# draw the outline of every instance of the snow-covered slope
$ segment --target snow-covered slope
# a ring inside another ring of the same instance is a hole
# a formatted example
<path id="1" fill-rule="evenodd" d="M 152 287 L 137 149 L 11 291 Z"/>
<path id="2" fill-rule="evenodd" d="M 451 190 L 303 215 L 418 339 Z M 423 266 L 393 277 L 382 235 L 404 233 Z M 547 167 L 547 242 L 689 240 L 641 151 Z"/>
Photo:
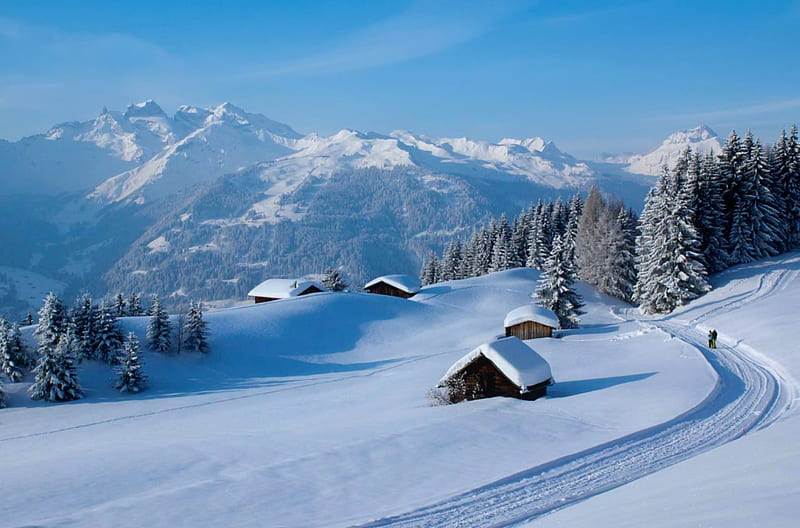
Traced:
<path id="1" fill-rule="evenodd" d="M 3 498 L 4 522 L 12 526 L 34 525 L 131 526 L 223 525 L 304 527 L 349 526 L 412 510 L 512 475 L 517 472 L 664 422 L 705 400 L 718 379 L 697 350 L 649 326 L 622 321 L 612 313 L 624 307 L 584 287 L 586 301 L 585 329 L 565 332 L 562 338 L 529 341 L 531 346 L 550 363 L 556 382 L 547 397 L 534 402 L 498 398 L 444 407 L 428 407 L 425 395 L 452 363 L 473 348 L 501 333 L 504 314 L 531 299 L 539 273 L 524 269 L 426 287 L 412 300 L 365 294 L 328 293 L 207 313 L 213 348 L 208 356 L 144 354 L 151 387 L 139 396 L 120 396 L 108 388 L 109 369 L 93 362 L 80 367 L 87 398 L 73 403 L 56 405 L 29 401 L 23 393 L 26 384 L 8 384 L 11 407 L 4 409 L 0 445 L 15 456 L 0 457 L 0 494 Z M 143 336 L 147 318 L 127 319 L 124 325 Z"/>
<path id="2" fill-rule="evenodd" d="M 796 409 L 800 391 L 800 357 L 797 353 L 797 300 L 800 296 L 800 252 L 782 257 L 732 268 L 713 278 L 714 290 L 676 313 L 673 318 L 704 330 L 715 328 L 719 333 L 719 341 L 758 358 L 766 365 L 784 376 L 790 389 L 784 398 L 776 400 L 776 405 L 789 405 L 782 420 L 763 430 L 742 430 L 737 441 L 530 524 L 531 527 L 554 527 L 565 528 L 595 526 L 670 528 L 701 526 L 735 528 L 757 526 L 795 526 L 800 509 L 797 499 L 800 494 L 800 417 Z"/>
<path id="3" fill-rule="evenodd" d="M 639 154 L 633 155 L 625 160 L 615 159 L 614 162 L 627 162 L 626 170 L 632 173 L 657 176 L 662 172 L 664 166 L 673 168 L 681 153 L 688 147 L 703 154 L 710 152 L 718 154 L 722 153 L 722 146 L 719 138 L 716 133 L 707 126 L 703 125 L 691 129 L 678 131 L 666 138 L 662 144 L 652 152 L 643 155 Z"/>

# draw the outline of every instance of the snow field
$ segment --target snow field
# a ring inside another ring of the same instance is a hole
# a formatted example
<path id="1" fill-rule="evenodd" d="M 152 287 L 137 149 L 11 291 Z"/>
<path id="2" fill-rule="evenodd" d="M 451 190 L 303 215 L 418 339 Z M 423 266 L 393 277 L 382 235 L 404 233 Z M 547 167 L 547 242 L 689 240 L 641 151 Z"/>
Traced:
<path id="1" fill-rule="evenodd" d="M 513 270 L 484 277 L 429 286 L 411 301 L 365 294 L 323 294 L 205 313 L 212 335 L 209 356 L 143 354 L 151 389 L 137 396 L 120 396 L 109 388 L 110 371 L 99 365 L 85 365 L 80 372 L 88 397 L 70 404 L 52 405 L 26 400 L 23 384 L 8 384 L 11 407 L 2 411 L 1 452 L 16 454 L 2 457 L 0 495 L 4 497 L 3 525 L 77 526 L 347 526 L 412 511 L 489 484 L 513 474 L 671 420 L 701 402 L 716 388 L 717 378 L 696 349 L 652 327 L 618 317 L 622 306 L 585 288 L 585 328 L 564 333 L 564 337 L 529 342 L 550 363 L 557 383 L 546 398 L 531 402 L 506 399 L 482 400 L 444 407 L 429 407 L 425 395 L 452 363 L 474 347 L 501 333 L 506 312 L 530 301 L 539 274 L 530 270 Z M 124 323 L 142 339 L 147 318 L 131 318 Z"/>

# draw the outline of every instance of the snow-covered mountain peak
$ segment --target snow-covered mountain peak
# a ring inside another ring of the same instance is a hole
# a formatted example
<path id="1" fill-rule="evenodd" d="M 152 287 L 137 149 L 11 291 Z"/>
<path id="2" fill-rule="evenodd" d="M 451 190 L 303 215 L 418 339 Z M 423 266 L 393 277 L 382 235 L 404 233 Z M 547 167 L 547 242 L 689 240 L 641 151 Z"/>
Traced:
<path id="1" fill-rule="evenodd" d="M 548 144 L 549 143 L 540 137 L 534 137 L 525 139 L 505 138 L 498 143 L 504 145 L 518 145 L 524 147 L 531 152 L 535 151 L 540 152 L 544 151 Z"/>
<path id="2" fill-rule="evenodd" d="M 151 99 L 146 101 L 129 105 L 122 117 L 126 119 L 157 117 L 167 119 L 167 116 L 163 110 L 154 100 Z"/>
<path id="3" fill-rule="evenodd" d="M 718 138 L 717 134 L 709 127 L 705 125 L 701 125 L 691 129 L 681 130 L 674 133 L 664 140 L 664 144 L 678 144 L 684 146 L 688 144 L 702 142 L 711 139 Z"/>
<path id="4" fill-rule="evenodd" d="M 718 136 L 712 129 L 704 125 L 693 128 L 677 131 L 666 138 L 658 148 L 651 152 L 643 155 L 639 154 L 631 156 L 627 159 L 628 165 L 625 170 L 632 173 L 656 176 L 662 172 L 664 166 L 673 168 L 681 154 L 688 147 L 703 154 L 710 152 L 721 153 L 722 145 Z M 608 161 L 614 158 L 607 158 Z"/>

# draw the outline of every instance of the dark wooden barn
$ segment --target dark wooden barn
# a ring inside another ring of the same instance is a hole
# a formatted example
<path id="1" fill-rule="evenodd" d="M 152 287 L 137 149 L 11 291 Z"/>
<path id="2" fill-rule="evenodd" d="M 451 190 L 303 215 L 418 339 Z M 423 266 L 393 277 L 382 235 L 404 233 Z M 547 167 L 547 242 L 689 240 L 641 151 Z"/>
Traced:
<path id="1" fill-rule="evenodd" d="M 439 383 L 439 387 L 446 389 L 449 393 L 449 399 L 453 402 L 500 396 L 530 400 L 534 400 L 546 394 L 546 388 L 553 383 L 551 371 L 548 363 L 532 349 L 516 337 L 507 337 L 480 346 L 465 356 L 451 367 Z"/>
<path id="2" fill-rule="evenodd" d="M 512 310 L 506 317 L 504 322 L 505 332 L 505 336 L 514 336 L 524 340 L 537 338 L 552 337 L 553 331 L 560 328 L 558 317 L 551 311 L 537 305 L 530 304 Z"/>
<path id="3" fill-rule="evenodd" d="M 259 303 L 277 300 L 328 291 L 325 287 L 313 281 L 288 279 L 268 279 L 258 285 L 249 292 L 248 296 L 254 298 L 255 303 Z"/>
<path id="4" fill-rule="evenodd" d="M 364 286 L 364 290 L 372 294 L 378 294 L 406 298 L 410 298 L 419 292 L 421 286 L 418 278 L 408 275 L 398 275 L 390 275 L 379 277 L 371 281 Z"/>

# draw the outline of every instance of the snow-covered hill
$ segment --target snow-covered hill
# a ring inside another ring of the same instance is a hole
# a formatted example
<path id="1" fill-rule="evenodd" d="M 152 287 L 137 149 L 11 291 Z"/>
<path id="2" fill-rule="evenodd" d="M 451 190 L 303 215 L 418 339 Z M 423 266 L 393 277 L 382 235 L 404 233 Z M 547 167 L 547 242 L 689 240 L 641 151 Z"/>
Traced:
<path id="1" fill-rule="evenodd" d="M 719 138 L 715 132 L 703 124 L 692 129 L 678 131 L 669 136 L 658 148 L 647 154 L 636 154 L 626 158 L 618 158 L 605 160 L 620 163 L 627 163 L 626 170 L 631 173 L 656 176 L 662 173 L 664 165 L 673 169 L 680 155 L 688 147 L 703 154 L 710 152 L 721 154 L 722 146 Z"/>
<path id="2" fill-rule="evenodd" d="M 586 329 L 530 343 L 551 362 L 557 382 L 547 398 L 534 402 L 503 399 L 484 400 L 445 407 L 429 407 L 425 395 L 450 365 L 469 350 L 501 333 L 506 312 L 530 301 L 539 274 L 531 270 L 515 270 L 480 278 L 434 285 L 411 300 L 364 294 L 322 294 L 207 313 L 213 349 L 208 356 L 144 354 L 151 387 L 139 396 L 120 396 L 108 387 L 108 367 L 87 363 L 79 372 L 88 392 L 84 400 L 52 406 L 27 400 L 23 384 L 9 384 L 10 407 L 1 411 L 4 425 L 0 445 L 16 456 L 0 458 L 4 521 L 14 526 L 62 524 L 136 526 L 202 525 L 311 527 L 348 526 L 423 506 L 545 462 L 668 420 L 703 400 L 714 388 L 716 377 L 696 350 L 651 328 L 621 321 L 608 310 L 623 307 L 587 289 Z M 125 320 L 125 326 L 143 335 L 146 318 Z"/>
<path id="3" fill-rule="evenodd" d="M 411 300 L 363 294 L 329 293 L 205 313 L 212 333 L 212 350 L 209 356 L 144 354 L 151 385 L 145 394 L 122 396 L 109 389 L 109 368 L 88 362 L 80 368 L 87 398 L 68 404 L 33 403 L 24 396 L 25 383 L 7 385 L 11 406 L 4 410 L 0 445 L 15 456 L 0 458 L 4 521 L 10 525 L 153 526 L 199 525 L 315 527 L 320 526 L 485 526 L 492 521 L 522 523 L 543 500 L 561 511 L 532 522 L 529 526 L 653 525 L 783 526 L 797 514 L 797 415 L 784 407 L 796 397 L 797 386 L 778 362 L 794 370 L 793 352 L 780 344 L 797 341 L 788 307 L 800 289 L 799 255 L 734 268 L 719 276 L 714 291 L 670 318 L 641 320 L 628 307 L 580 285 L 587 306 L 581 329 L 562 332 L 561 337 L 527 342 L 550 362 L 556 382 L 545 398 L 532 402 L 499 398 L 430 408 L 424 394 L 457 359 L 501 332 L 506 312 L 530 301 L 539 274 L 527 268 L 426 287 Z M 736 423 L 765 423 L 723 447 L 604 494 L 629 478 L 669 465 L 741 435 Z M 711 325 L 721 330 L 721 361 L 707 362 L 705 346 L 694 341 Z M 143 337 L 147 318 L 129 318 L 123 324 Z M 598 496 L 583 502 L 575 492 Z"/>

